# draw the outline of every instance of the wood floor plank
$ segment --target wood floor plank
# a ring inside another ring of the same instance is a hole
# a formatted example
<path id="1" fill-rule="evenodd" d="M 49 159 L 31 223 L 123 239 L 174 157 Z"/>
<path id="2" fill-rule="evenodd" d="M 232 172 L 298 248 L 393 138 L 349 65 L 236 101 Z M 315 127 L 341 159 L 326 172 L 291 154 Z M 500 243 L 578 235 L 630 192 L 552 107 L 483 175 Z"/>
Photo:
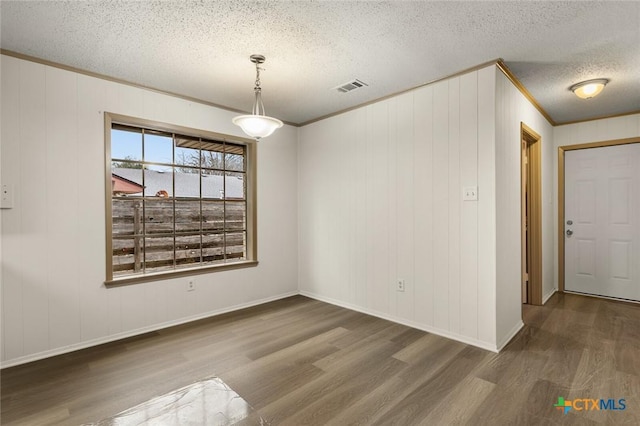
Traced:
<path id="1" fill-rule="evenodd" d="M 245 352 L 248 358 L 256 360 L 270 354 L 295 345 L 300 342 L 303 342 L 319 334 L 338 329 L 345 331 L 340 325 L 343 315 L 336 315 L 320 321 L 316 319 L 305 322 L 299 320 L 297 329 L 292 332 L 289 326 L 287 330 L 281 330 L 285 333 L 278 333 L 269 341 L 263 344 L 255 346 Z M 346 333 L 341 332 L 333 337 L 338 338 Z"/>
<path id="2" fill-rule="evenodd" d="M 569 387 L 573 381 L 581 358 L 585 349 L 585 345 L 581 344 L 580 342 L 564 336 L 554 335 L 552 338 L 552 344 L 548 353 L 548 361 L 539 372 L 539 377 L 545 379 L 554 381 L 565 386 Z"/>
<path id="3" fill-rule="evenodd" d="M 344 356 L 339 358 L 341 362 L 323 364 L 321 359 L 320 364 L 325 366 L 324 374 L 293 392 L 273 401 L 261 411 L 266 419 L 273 421 L 277 424 L 305 409 L 327 395 L 333 394 L 340 388 L 359 377 L 368 377 L 371 371 L 378 371 L 383 363 L 388 362 L 390 366 L 398 369 L 395 373 L 405 367 L 404 363 L 391 358 L 391 354 L 398 350 L 398 344 L 390 341 L 376 339 L 370 336 L 369 341 L 376 344 L 367 345 L 367 341 L 361 341 L 351 347 L 345 348 L 340 351 Z M 332 354 L 325 358 L 335 359 Z M 319 363 L 314 363 L 317 367 Z"/>
<path id="4" fill-rule="evenodd" d="M 612 376 L 608 383 L 608 387 L 607 398 L 615 398 L 613 399 L 625 398 L 627 408 L 623 411 L 606 411 L 606 419 L 603 423 L 615 424 L 636 425 L 640 424 L 640 405 L 638 401 L 640 398 L 640 383 L 637 374 L 631 374 L 617 371 Z"/>
<path id="5" fill-rule="evenodd" d="M 406 361 L 410 366 L 399 376 L 409 384 L 420 383 L 429 379 L 447 365 L 468 347 L 464 344 L 446 339 L 439 336 L 435 336 L 430 345 L 425 347 L 417 356 Z"/>
<path id="6" fill-rule="evenodd" d="M 375 423 L 384 413 L 388 411 L 403 398 L 408 394 L 407 387 L 407 383 L 396 375 L 382 385 L 375 388 L 361 398 L 340 411 L 336 416 L 328 421 L 327 424 L 336 426 L 349 425 L 369 425 Z"/>
<path id="7" fill-rule="evenodd" d="M 425 333 L 425 334 L 410 344 L 404 347 L 392 356 L 397 359 L 403 361 L 409 364 L 414 364 L 426 356 L 426 351 L 435 352 L 434 347 L 441 347 L 447 344 L 447 340 L 439 336 L 433 334 Z M 462 349 L 463 345 L 460 346 Z"/>
<path id="8" fill-rule="evenodd" d="M 472 421 L 473 414 L 481 404 L 483 404 L 488 395 L 492 392 L 496 385 L 492 383 L 472 376 L 468 376 L 459 382 L 451 392 L 439 403 L 434 408 L 423 420 L 423 424 L 435 424 L 458 425 L 466 424 Z M 450 401 L 464 401 L 464 404 L 456 405 L 455 410 Z"/>
<path id="9" fill-rule="evenodd" d="M 253 406 L 258 409 L 290 393 L 295 391 L 306 383 L 324 374 L 322 370 L 307 362 L 301 363 L 290 362 L 284 361 L 272 364 L 267 369 L 250 364 L 219 375 L 227 384 L 246 399 Z M 328 352 L 333 350 L 326 346 L 324 350 Z"/>
<path id="10" fill-rule="evenodd" d="M 384 414 L 375 424 L 381 425 L 388 424 L 421 424 L 433 409 L 453 391 L 457 384 L 473 371 L 476 366 L 489 354 L 485 351 L 469 346 L 462 350 L 435 374 L 419 386 L 405 398 Z"/>
<path id="11" fill-rule="evenodd" d="M 589 347 L 584 349 L 575 374 L 571 387 L 571 397 L 578 397 L 589 394 L 591 395 L 600 394 L 602 384 L 610 380 L 613 376 L 616 370 L 616 364 L 608 361 L 616 358 L 615 342 L 607 340 L 603 340 L 598 347 Z"/>
<path id="12" fill-rule="evenodd" d="M 385 357 L 372 368 L 367 369 L 367 373 L 353 375 L 330 393 L 324 395 L 312 404 L 302 409 L 296 411 L 294 415 L 285 419 L 281 424 L 295 426 L 309 424 L 317 424 L 321 425 L 329 423 L 336 415 L 350 406 L 395 376 L 397 372 L 404 368 L 405 364 L 399 361 L 389 357 Z"/>
<path id="13" fill-rule="evenodd" d="M 54 424 L 66 423 L 70 416 L 68 409 L 64 408 L 52 408 L 37 413 L 27 414 L 19 420 L 11 423 L 14 425 L 19 426 L 48 426 Z"/>

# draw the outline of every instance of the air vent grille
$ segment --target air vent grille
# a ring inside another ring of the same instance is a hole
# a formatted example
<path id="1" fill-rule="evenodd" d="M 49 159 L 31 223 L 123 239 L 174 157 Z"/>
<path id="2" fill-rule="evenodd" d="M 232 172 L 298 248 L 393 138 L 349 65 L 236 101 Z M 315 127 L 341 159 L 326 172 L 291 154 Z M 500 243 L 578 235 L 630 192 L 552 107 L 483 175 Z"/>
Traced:
<path id="1" fill-rule="evenodd" d="M 342 93 L 346 93 L 369 85 L 358 79 L 354 79 L 354 80 L 348 82 L 340 85 L 334 88 L 336 90 Z"/>

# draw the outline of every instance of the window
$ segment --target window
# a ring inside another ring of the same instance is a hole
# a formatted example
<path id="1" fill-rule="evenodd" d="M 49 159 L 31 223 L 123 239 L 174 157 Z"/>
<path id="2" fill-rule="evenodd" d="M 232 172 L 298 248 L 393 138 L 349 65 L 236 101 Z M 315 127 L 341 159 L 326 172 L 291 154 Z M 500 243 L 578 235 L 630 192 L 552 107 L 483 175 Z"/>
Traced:
<path id="1" fill-rule="evenodd" d="M 255 265 L 255 144 L 251 140 L 156 123 L 112 114 L 105 114 L 106 127 L 107 175 L 107 284 L 144 281 L 166 277 Z"/>

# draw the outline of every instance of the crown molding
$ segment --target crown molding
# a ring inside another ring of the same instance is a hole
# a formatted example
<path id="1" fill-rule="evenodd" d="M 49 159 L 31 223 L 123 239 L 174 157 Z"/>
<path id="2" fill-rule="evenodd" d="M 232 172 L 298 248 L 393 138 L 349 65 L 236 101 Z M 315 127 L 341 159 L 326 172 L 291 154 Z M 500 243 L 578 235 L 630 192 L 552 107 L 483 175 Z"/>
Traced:
<path id="1" fill-rule="evenodd" d="M 377 103 L 412 91 L 438 82 L 457 77 L 493 65 L 497 65 L 502 59 L 498 58 L 463 70 L 425 83 L 420 84 L 416 86 L 378 98 L 335 112 L 304 122 L 300 124 L 301 127 L 357 109 Z"/>
<path id="2" fill-rule="evenodd" d="M 176 93 L 144 85 L 98 73 L 70 66 L 20 53 L 4 49 L 0 49 L 0 54 L 60 69 L 104 80 L 126 85 L 133 87 L 150 91 L 161 94 L 170 96 L 188 101 L 197 103 L 240 114 L 248 114 L 249 112 L 210 102 L 205 100 Z M 300 127 L 299 124 L 283 121 L 285 124 L 296 127 Z"/>
<path id="3" fill-rule="evenodd" d="M 398 96 L 405 93 L 445 80 L 463 75 L 492 65 L 496 66 L 545 118 L 553 127 L 632 115 L 640 114 L 640 110 L 624 113 L 602 116 L 579 120 L 564 122 L 556 122 L 550 116 L 540 105 L 537 101 L 515 76 L 501 57 L 446 76 L 382 97 L 351 107 L 310 120 L 300 123 L 282 121 L 287 125 L 295 127 L 301 127 L 363 107 Z M 236 113 L 245 114 L 249 112 L 218 104 L 201 99 L 180 94 L 140 84 L 98 73 L 70 66 L 28 55 L 0 48 L 0 54 L 73 72 L 104 80 L 126 85 L 185 100 Z"/>
<path id="4" fill-rule="evenodd" d="M 514 85 L 544 117 L 552 126 L 556 126 L 557 124 L 545 110 L 541 106 L 537 101 L 515 76 L 507 66 L 501 58 L 496 64 L 498 68 Z"/>

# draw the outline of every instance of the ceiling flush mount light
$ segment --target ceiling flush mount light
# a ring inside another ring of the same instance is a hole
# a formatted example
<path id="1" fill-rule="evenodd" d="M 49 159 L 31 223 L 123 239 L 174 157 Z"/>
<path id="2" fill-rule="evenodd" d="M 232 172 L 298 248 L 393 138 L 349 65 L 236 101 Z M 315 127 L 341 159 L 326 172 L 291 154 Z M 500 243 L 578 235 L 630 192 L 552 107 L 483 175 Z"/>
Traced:
<path id="1" fill-rule="evenodd" d="M 596 96 L 603 90 L 605 86 L 609 81 L 608 79 L 592 79 L 594 80 L 589 80 L 578 83 L 570 87 L 570 90 L 577 96 L 583 99 L 588 99 L 592 98 Z"/>
<path id="2" fill-rule="evenodd" d="M 275 118 L 269 117 L 265 115 L 265 109 L 261 98 L 260 75 L 260 64 L 265 63 L 265 56 L 255 54 L 250 56 L 250 60 L 256 65 L 256 78 L 254 90 L 255 98 L 253 109 L 251 115 L 243 115 L 232 118 L 232 122 L 240 127 L 248 135 L 258 140 L 270 135 L 277 129 L 283 126 L 283 122 Z"/>

